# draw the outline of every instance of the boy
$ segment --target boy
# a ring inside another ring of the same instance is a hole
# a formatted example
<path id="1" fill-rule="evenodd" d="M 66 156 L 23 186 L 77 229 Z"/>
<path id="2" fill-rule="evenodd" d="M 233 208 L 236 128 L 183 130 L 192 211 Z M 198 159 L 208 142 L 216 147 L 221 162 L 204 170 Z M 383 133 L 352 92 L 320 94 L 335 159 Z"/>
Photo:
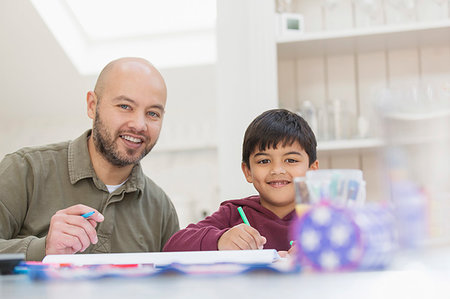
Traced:
<path id="1" fill-rule="evenodd" d="M 166 244 L 163 251 L 228 250 L 269 249 L 275 249 L 279 251 L 286 251 L 290 249 L 289 234 L 289 226 L 296 217 L 295 206 L 295 198 L 294 177 L 304 176 L 307 170 L 314 170 L 318 168 L 318 161 L 316 157 L 316 140 L 313 132 L 305 120 L 296 114 L 284 109 L 273 109 L 263 113 L 254 120 L 247 129 L 244 136 L 242 160 L 242 170 L 248 182 L 253 184 L 259 195 L 251 196 L 243 199 L 226 201 L 222 203 L 218 211 L 196 224 L 191 224 L 173 235 Z M 241 206 L 251 226 L 244 224 L 237 208 Z"/>

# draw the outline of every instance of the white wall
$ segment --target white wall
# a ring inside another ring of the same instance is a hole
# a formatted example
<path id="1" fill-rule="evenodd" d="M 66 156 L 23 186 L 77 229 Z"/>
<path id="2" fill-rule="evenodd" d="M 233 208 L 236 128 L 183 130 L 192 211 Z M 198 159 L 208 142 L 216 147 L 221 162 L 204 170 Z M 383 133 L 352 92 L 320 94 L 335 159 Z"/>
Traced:
<path id="1" fill-rule="evenodd" d="M 96 76 L 83 77 L 78 73 L 28 0 L 0 0 L 0 78 L 1 94 L 0 125 L 2 129 L 0 141 L 0 157 L 21 147 L 62 141 L 75 138 L 91 126 L 91 120 L 87 117 L 85 103 L 87 91 L 92 89 L 95 83 Z M 208 65 L 173 69 L 161 70 L 168 86 L 168 97 L 167 112 L 159 143 L 143 162 L 144 171 L 166 191 L 176 205 L 182 226 L 203 217 L 202 212 L 209 213 L 217 208 L 218 199 L 217 190 L 217 163 L 216 150 L 213 146 L 215 133 L 216 103 L 215 65 Z"/>

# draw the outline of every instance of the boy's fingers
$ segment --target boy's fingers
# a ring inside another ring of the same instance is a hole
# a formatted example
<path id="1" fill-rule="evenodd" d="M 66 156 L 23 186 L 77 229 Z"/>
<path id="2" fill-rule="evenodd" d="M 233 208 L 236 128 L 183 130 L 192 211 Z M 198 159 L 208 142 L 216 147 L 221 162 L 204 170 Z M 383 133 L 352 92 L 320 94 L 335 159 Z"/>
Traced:
<path id="1" fill-rule="evenodd" d="M 258 246 L 254 237 L 246 232 L 243 232 L 243 233 L 239 235 L 240 239 L 244 242 L 239 242 L 242 244 L 241 248 L 244 249 L 258 249 Z"/>
<path id="2" fill-rule="evenodd" d="M 246 224 L 245 231 L 247 232 L 252 236 L 255 242 L 256 247 L 253 249 L 262 249 L 263 246 L 266 242 L 267 241 L 265 237 L 261 236 L 259 232 L 254 228 L 247 225 Z"/>

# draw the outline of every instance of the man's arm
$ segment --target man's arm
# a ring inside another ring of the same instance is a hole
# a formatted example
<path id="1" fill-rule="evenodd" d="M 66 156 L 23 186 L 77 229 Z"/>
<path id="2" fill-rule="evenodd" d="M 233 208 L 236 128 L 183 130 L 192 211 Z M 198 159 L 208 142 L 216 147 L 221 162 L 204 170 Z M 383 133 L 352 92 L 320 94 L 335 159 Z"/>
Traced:
<path id="1" fill-rule="evenodd" d="M 27 260 L 41 260 L 45 255 L 45 237 L 29 236 L 24 236 L 20 235 L 24 219 L 27 213 L 27 199 L 32 187 L 33 180 L 32 171 L 24 158 L 17 154 L 6 155 L 0 163 L 0 253 L 24 253 Z"/>
<path id="2" fill-rule="evenodd" d="M 169 209 L 166 214 L 166 219 L 161 237 L 161 246 L 160 250 L 161 252 L 163 248 L 169 239 L 173 235 L 180 230 L 179 223 L 179 221 L 176 210 L 171 201 L 170 201 L 168 197 L 167 199 L 169 203 Z"/>
<path id="3" fill-rule="evenodd" d="M 15 153 L 7 156 L 0 162 L 0 253 L 24 253 L 27 260 L 41 260 L 47 254 L 68 254 L 83 251 L 92 243 L 96 244 L 97 240 L 95 228 L 97 222 L 103 221 L 103 216 L 95 209 L 82 205 L 75 205 L 57 212 L 50 217 L 48 211 L 41 213 L 48 215 L 31 217 L 29 209 L 31 198 L 44 202 L 40 206 L 46 207 L 45 199 L 35 190 L 48 187 L 40 178 L 47 175 L 38 171 L 39 167 L 32 169 L 36 165 L 28 160 L 26 156 Z M 94 210 L 95 214 L 87 219 L 80 216 L 83 214 Z M 36 230 L 37 225 L 40 229 Z"/>

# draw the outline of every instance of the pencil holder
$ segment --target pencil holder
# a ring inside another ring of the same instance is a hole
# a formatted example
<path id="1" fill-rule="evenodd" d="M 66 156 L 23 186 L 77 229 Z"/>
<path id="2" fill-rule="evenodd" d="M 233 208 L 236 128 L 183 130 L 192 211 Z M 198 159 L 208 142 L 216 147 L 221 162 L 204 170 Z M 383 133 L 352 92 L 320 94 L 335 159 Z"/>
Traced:
<path id="1" fill-rule="evenodd" d="M 361 206 L 365 201 L 366 195 L 365 182 L 363 179 L 362 171 L 358 169 L 325 169 L 323 170 L 307 171 L 306 176 L 304 177 L 297 177 L 294 179 L 296 194 L 296 201 L 298 204 L 303 203 L 309 203 L 316 204 L 324 201 L 331 202 L 336 205 L 345 206 Z"/>
<path id="2" fill-rule="evenodd" d="M 390 208 L 379 204 L 372 204 L 361 207 L 342 207 L 329 202 L 322 202 L 313 206 L 296 221 L 293 227 L 293 236 L 296 241 L 297 262 L 303 267 L 319 271 L 335 271 L 381 269 L 385 267 L 390 263 L 396 248 L 396 236 L 394 218 Z"/>

